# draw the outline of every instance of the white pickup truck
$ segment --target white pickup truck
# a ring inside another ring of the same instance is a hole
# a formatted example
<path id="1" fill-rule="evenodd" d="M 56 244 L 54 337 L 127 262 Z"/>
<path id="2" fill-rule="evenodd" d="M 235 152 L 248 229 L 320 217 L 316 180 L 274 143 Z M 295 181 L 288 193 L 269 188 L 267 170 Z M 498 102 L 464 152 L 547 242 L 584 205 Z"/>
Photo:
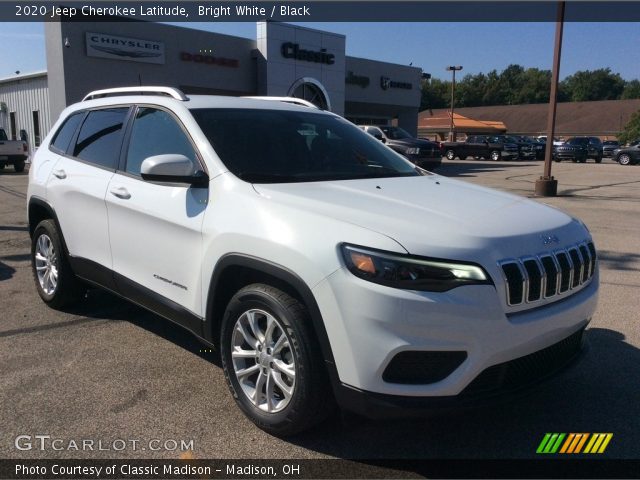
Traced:
<path id="1" fill-rule="evenodd" d="M 3 169 L 7 165 L 13 165 L 16 172 L 22 172 L 25 167 L 25 163 L 28 157 L 28 146 L 26 142 L 20 140 L 18 141 L 13 141 L 9 140 L 5 131 L 0 128 L 0 169 Z"/>

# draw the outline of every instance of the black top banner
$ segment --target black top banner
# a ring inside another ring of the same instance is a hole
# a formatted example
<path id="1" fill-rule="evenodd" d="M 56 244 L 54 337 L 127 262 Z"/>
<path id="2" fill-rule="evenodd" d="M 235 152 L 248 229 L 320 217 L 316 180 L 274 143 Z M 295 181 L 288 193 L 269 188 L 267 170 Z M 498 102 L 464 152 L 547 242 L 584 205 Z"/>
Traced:
<path id="1" fill-rule="evenodd" d="M 121 21 L 125 19 L 139 21 L 168 22 L 252 22 L 264 20 L 290 22 L 556 22 L 557 2 L 537 1 L 381 1 L 249 1 L 245 2 L 227 1 L 208 2 L 204 1 L 184 1 L 180 2 L 162 1 L 118 1 L 76 1 L 56 2 L 0 1 L 0 22 L 78 21 Z M 565 22 L 640 22 L 640 1 L 579 1 L 567 1 L 565 16 Z"/>

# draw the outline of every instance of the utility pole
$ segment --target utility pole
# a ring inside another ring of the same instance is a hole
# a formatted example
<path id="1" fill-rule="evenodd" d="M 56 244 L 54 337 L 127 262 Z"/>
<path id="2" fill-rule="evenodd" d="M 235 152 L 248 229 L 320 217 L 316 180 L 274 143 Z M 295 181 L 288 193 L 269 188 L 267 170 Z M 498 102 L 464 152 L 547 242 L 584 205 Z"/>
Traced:
<path id="1" fill-rule="evenodd" d="M 553 143 L 555 135 L 555 126 L 557 103 L 557 91 L 558 87 L 562 40 L 565 5 L 565 1 L 560 1 L 557 8 L 556 31 L 555 37 L 553 65 L 550 96 L 547 127 L 547 139 L 545 153 L 544 174 L 535 182 L 535 194 L 539 196 L 557 196 L 557 180 L 551 174 Z"/>
<path id="2" fill-rule="evenodd" d="M 449 141 L 455 141 L 454 122 L 454 118 L 455 92 L 455 77 L 456 71 L 460 71 L 464 68 L 461 66 L 449 66 L 445 69 L 452 72 L 451 98 L 450 118 L 450 122 Z"/>

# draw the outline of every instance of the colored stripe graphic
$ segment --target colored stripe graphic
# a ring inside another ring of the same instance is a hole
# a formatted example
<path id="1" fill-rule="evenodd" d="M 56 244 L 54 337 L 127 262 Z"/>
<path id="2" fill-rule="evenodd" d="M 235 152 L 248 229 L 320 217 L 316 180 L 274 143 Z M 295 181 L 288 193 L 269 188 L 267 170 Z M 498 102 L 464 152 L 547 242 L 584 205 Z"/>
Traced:
<path id="1" fill-rule="evenodd" d="M 551 454 L 556 453 L 566 435 L 565 433 L 547 433 L 543 438 L 536 451 L 536 453 Z"/>
<path id="2" fill-rule="evenodd" d="M 536 451 L 537 454 L 543 453 L 544 448 L 546 444 L 551 436 L 551 434 L 550 433 L 546 433 L 538 447 Z"/>
<path id="3" fill-rule="evenodd" d="M 553 454 L 557 453 L 564 454 L 602 454 L 605 450 L 613 437 L 613 433 L 572 433 L 568 434 L 562 433 L 546 433 L 543 438 L 536 451 L 539 454 Z"/>

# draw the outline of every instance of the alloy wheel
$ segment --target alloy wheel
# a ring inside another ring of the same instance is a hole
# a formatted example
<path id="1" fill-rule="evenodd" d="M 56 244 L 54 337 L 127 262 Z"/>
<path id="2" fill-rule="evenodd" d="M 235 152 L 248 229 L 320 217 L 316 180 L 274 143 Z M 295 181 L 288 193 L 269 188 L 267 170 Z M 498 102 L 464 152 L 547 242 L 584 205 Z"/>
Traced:
<path id="1" fill-rule="evenodd" d="M 243 313 L 237 320 L 234 326 L 231 341 L 231 354 L 235 376 L 242 390 L 248 399 L 259 409 L 268 413 L 276 413 L 283 410 L 290 403 L 295 389 L 296 371 L 296 366 L 290 340 L 281 323 L 272 315 L 264 310 L 252 309 Z"/>
<path id="2" fill-rule="evenodd" d="M 39 284 L 44 293 L 51 296 L 55 293 L 58 283 L 58 257 L 50 237 L 45 234 L 38 236 L 35 252 L 35 267 Z"/>

